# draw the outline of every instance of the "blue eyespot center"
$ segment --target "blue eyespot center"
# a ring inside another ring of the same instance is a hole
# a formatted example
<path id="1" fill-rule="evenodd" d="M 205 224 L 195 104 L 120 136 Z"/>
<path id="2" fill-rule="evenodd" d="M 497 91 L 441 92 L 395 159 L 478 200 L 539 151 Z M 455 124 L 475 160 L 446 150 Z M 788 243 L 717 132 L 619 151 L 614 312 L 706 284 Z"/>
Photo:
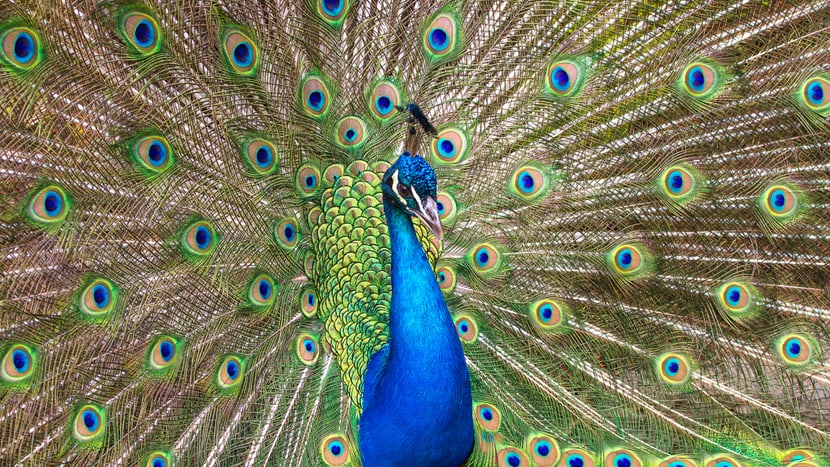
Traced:
<path id="1" fill-rule="evenodd" d="M 453 156 L 455 152 L 455 146 L 452 141 L 448 140 L 449 139 L 442 138 L 439 142 L 438 146 L 440 151 L 441 155 L 449 157 Z"/>
<path id="2" fill-rule="evenodd" d="M 246 42 L 241 42 L 234 47 L 233 55 L 236 65 L 242 67 L 246 67 L 251 65 L 253 58 L 253 54 L 252 49 L 250 44 Z"/>
<path id="3" fill-rule="evenodd" d="M 163 460 L 165 459 L 157 458 L 155 459 L 153 459 L 152 467 L 166 467 L 166 462 Z"/>
<path id="4" fill-rule="evenodd" d="M 109 301 L 109 292 L 105 286 L 100 284 L 94 286 L 92 291 L 93 299 L 95 303 L 98 308 L 105 308 Z"/>
<path id="5" fill-rule="evenodd" d="M 313 110 L 318 111 L 322 109 L 324 102 L 324 97 L 323 93 L 319 90 L 315 90 L 310 92 L 307 99 L 308 100 L 308 104 Z"/>
<path id="6" fill-rule="evenodd" d="M 814 82 L 807 86 L 807 90 L 808 98 L 813 105 L 819 105 L 823 102 L 824 98 L 824 90 L 822 85 L 818 82 Z"/>
<path id="7" fill-rule="evenodd" d="M 783 190 L 777 189 L 772 192 L 770 198 L 773 211 L 779 212 L 783 210 L 786 204 L 786 197 Z"/>
<path id="8" fill-rule="evenodd" d="M 786 350 L 789 356 L 794 358 L 799 356 L 801 352 L 802 348 L 800 342 L 796 339 L 790 339 L 786 344 Z"/>
<path id="9" fill-rule="evenodd" d="M 543 306 L 542 307 L 540 311 L 540 315 L 543 321 L 547 322 L 548 321 L 552 318 L 553 314 L 553 310 L 551 304 L 547 304 Z"/>
<path id="10" fill-rule="evenodd" d="M 62 209 L 62 200 L 60 195 L 57 192 L 49 190 L 46 194 L 43 201 L 46 214 L 52 217 L 59 215 Z"/>
<path id="11" fill-rule="evenodd" d="M 234 380 L 238 377 L 239 371 L 239 364 L 235 361 L 228 361 L 226 364 L 226 371 L 227 375 L 230 380 Z"/>
<path id="12" fill-rule="evenodd" d="M 669 176 L 669 188 L 673 193 L 678 193 L 682 190 L 683 186 L 683 178 L 682 174 L 678 171 L 673 171 Z"/>
<path id="13" fill-rule="evenodd" d="M 741 292 L 740 288 L 736 286 L 733 286 L 728 289 L 726 294 L 727 298 L 727 302 L 732 306 L 738 306 L 741 300 Z"/>
<path id="14" fill-rule="evenodd" d="M 199 226 L 196 230 L 195 238 L 197 247 L 202 250 L 206 249 L 210 246 L 211 238 L 211 234 L 208 228 L 204 226 Z"/>
<path id="15" fill-rule="evenodd" d="M 270 149 L 266 146 L 261 146 L 256 153 L 256 157 L 257 163 L 262 169 L 270 165 L 272 161 L 272 154 Z"/>
<path id="16" fill-rule="evenodd" d="M 332 16 L 338 16 L 342 10 L 343 6 L 342 0 L 323 0 L 323 6 L 326 11 L 326 13 Z"/>
<path id="17" fill-rule="evenodd" d="M 539 456 L 546 457 L 551 451 L 551 444 L 546 441 L 540 441 L 536 446 L 536 452 Z"/>
<path id="18" fill-rule="evenodd" d="M 445 212 L 443 211 L 445 210 L 444 203 L 443 203 L 439 201 L 439 202 L 436 203 L 438 211 L 439 216 L 444 215 Z"/>
<path id="19" fill-rule="evenodd" d="M 721 461 L 717 463 L 715 467 L 734 467 L 732 463 L 728 461 Z"/>
<path id="20" fill-rule="evenodd" d="M 521 465 L 521 459 L 517 454 L 513 453 L 509 453 L 506 457 L 507 462 L 510 466 L 515 467 L 517 467 Z"/>
<path id="21" fill-rule="evenodd" d="M 310 189 L 315 187 L 316 185 L 316 177 L 312 175 L 308 175 L 305 179 L 305 183 L 306 187 Z"/>
<path id="22" fill-rule="evenodd" d="M 463 333 L 465 333 L 469 331 L 469 327 L 467 322 L 465 321 L 463 321 L 459 323 L 459 330 Z"/>
<path id="23" fill-rule="evenodd" d="M 94 431 L 98 428 L 99 420 L 97 414 L 91 410 L 87 409 L 82 413 L 82 417 L 84 425 L 89 431 Z"/>
<path id="24" fill-rule="evenodd" d="M 565 69 L 560 66 L 556 66 L 552 72 L 552 78 L 553 84 L 557 90 L 564 91 L 569 89 L 571 80 L 569 75 Z"/>
<path id="25" fill-rule="evenodd" d="M 165 147 L 161 142 L 155 141 L 149 145 L 148 150 L 148 158 L 152 166 L 158 166 L 162 164 L 166 158 L 166 154 L 167 152 Z"/>
<path id="26" fill-rule="evenodd" d="M 174 354 L 175 350 L 174 345 L 169 341 L 166 340 L 160 343 L 159 352 L 162 358 L 165 362 L 169 362 L 172 358 Z"/>
<path id="27" fill-rule="evenodd" d="M 270 283 L 265 279 L 260 280 L 258 285 L 259 293 L 263 300 L 267 300 L 271 294 L 271 287 Z"/>
<path id="28" fill-rule="evenodd" d="M 577 454 L 569 455 L 567 459 L 569 467 L 583 467 L 584 465 L 584 460 L 582 456 Z"/>
<path id="29" fill-rule="evenodd" d="M 392 109 L 392 100 L 387 96 L 381 96 L 376 99 L 376 108 L 381 112 L 379 113 L 385 114 L 389 113 Z"/>
<path id="30" fill-rule="evenodd" d="M 153 27 L 148 20 L 141 20 L 136 26 L 134 30 L 134 38 L 137 44 L 141 47 L 147 48 L 153 44 L 155 37 L 155 32 Z"/>
<path id="31" fill-rule="evenodd" d="M 304 342 L 304 347 L 307 352 L 314 352 L 315 347 L 313 341 L 306 339 Z"/>
<path id="32" fill-rule="evenodd" d="M 526 193 L 530 193 L 534 190 L 535 183 L 534 179 L 530 173 L 526 172 L 522 172 L 519 176 L 521 190 Z"/>
<path id="33" fill-rule="evenodd" d="M 679 361 L 675 358 L 671 358 L 666 361 L 665 366 L 666 373 L 670 375 L 670 376 L 674 376 L 678 373 L 680 369 L 680 365 Z"/>
<path id="34" fill-rule="evenodd" d="M 685 463 L 678 461 L 670 463 L 668 467 L 686 467 Z"/>
<path id="35" fill-rule="evenodd" d="M 695 92 L 700 92 L 704 90 L 705 81 L 705 77 L 703 72 L 700 67 L 693 67 L 689 72 L 689 85 Z"/>
<path id="36" fill-rule="evenodd" d="M 284 228 L 284 233 L 285 239 L 289 242 L 293 241 L 295 235 L 295 231 L 292 225 L 291 224 L 287 224 Z"/>
<path id="37" fill-rule="evenodd" d="M 34 40 L 31 35 L 25 32 L 20 32 L 15 40 L 14 47 L 14 54 L 16 59 L 21 62 L 24 63 L 28 62 L 33 59 L 35 52 L 35 45 Z"/>
<path id="38" fill-rule="evenodd" d="M 446 31 L 440 28 L 435 28 L 430 31 L 429 36 L 429 40 L 431 47 L 437 51 L 442 51 L 446 49 L 449 44 L 448 35 Z"/>
<path id="39" fill-rule="evenodd" d="M 488 408 L 484 408 L 481 412 L 481 415 L 483 419 L 488 421 L 492 421 L 493 417 L 493 415 L 492 411 Z"/>
<path id="40" fill-rule="evenodd" d="M 480 266 L 486 265 L 488 263 L 489 259 L 489 254 L 486 249 L 482 249 L 476 254 L 476 259 Z"/>
<path id="41" fill-rule="evenodd" d="M 443 272 L 439 272 L 438 274 L 438 278 L 440 282 L 444 282 L 446 279 L 445 273 Z"/>
<path id="42" fill-rule="evenodd" d="M 353 142 L 357 136 L 357 132 L 353 129 L 348 129 L 345 133 L 345 137 L 348 142 Z"/>
<path id="43" fill-rule="evenodd" d="M 618 257 L 619 265 L 624 269 L 631 267 L 633 261 L 633 257 L 631 249 L 624 249 L 619 253 Z"/>
<path id="44" fill-rule="evenodd" d="M 315 298 L 313 294 L 308 294 L 307 297 L 307 302 L 309 306 L 314 306 L 315 302 Z"/>
<path id="45" fill-rule="evenodd" d="M 628 455 L 623 454 L 616 456 L 615 461 L 615 463 L 616 467 L 631 467 L 632 463 L 632 459 Z"/>
<path id="46" fill-rule="evenodd" d="M 29 357 L 27 353 L 22 350 L 17 349 L 12 352 L 12 361 L 15 368 L 20 374 L 28 370 L 30 363 Z"/>
<path id="47" fill-rule="evenodd" d="M 338 456 L 343 452 L 343 448 L 342 444 L 338 441 L 332 441 L 329 446 L 329 450 L 334 456 Z"/>

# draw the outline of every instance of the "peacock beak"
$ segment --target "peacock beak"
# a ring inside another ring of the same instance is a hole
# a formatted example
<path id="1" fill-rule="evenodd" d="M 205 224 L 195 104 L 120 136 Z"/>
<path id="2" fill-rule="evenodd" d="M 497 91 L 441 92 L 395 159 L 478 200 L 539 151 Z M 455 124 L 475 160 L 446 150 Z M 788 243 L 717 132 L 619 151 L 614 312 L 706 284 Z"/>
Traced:
<path id="1" fill-rule="evenodd" d="M 443 240 L 443 230 L 438 212 L 437 201 L 428 195 L 419 206 L 421 208 L 412 212 L 427 225 L 439 242 Z"/>

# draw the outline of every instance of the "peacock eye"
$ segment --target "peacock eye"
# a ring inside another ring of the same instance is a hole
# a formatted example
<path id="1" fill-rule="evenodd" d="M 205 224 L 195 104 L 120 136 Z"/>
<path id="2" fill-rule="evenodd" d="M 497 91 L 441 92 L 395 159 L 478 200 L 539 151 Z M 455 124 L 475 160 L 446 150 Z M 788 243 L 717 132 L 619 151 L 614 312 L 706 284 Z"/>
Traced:
<path id="1" fill-rule="evenodd" d="M 399 188 L 399 194 L 404 197 L 410 197 L 411 195 L 411 190 L 409 186 L 405 185 L 400 185 Z"/>

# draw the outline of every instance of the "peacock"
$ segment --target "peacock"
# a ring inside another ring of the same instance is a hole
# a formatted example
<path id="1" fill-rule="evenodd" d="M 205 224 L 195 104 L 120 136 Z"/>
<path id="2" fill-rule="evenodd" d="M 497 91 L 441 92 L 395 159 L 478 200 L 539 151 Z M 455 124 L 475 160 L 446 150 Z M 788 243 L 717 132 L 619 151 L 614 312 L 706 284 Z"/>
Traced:
<path id="1" fill-rule="evenodd" d="M 0 8 L 0 465 L 278 466 L 819 467 L 830 462 L 830 1 L 621 0 L 268 0 L 9 0 Z"/>

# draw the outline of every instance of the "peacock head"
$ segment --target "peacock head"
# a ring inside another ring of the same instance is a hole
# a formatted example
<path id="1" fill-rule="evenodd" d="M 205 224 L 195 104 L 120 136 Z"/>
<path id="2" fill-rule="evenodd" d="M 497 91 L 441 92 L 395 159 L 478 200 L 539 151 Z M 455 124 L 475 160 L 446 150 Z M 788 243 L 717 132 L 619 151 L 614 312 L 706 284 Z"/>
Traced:
<path id="1" fill-rule="evenodd" d="M 403 152 L 397 160 L 385 173 L 382 186 L 384 198 L 393 208 L 398 209 L 408 214 L 418 216 L 440 241 L 444 235 L 438 212 L 437 199 L 437 184 L 435 172 L 426 160 L 418 154 L 413 156 L 408 152 Z"/>

